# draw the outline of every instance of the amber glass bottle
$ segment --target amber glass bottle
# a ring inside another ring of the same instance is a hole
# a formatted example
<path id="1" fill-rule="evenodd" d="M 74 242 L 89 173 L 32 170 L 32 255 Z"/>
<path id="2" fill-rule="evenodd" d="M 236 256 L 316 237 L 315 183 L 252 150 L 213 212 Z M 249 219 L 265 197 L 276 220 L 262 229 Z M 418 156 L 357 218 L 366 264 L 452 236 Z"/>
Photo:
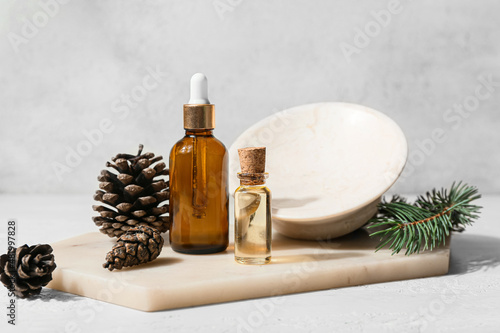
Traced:
<path id="1" fill-rule="evenodd" d="M 183 253 L 194 254 L 203 254 L 224 251 L 228 245 L 228 155 L 227 150 L 221 142 L 213 136 L 213 130 L 215 126 L 214 107 L 206 97 L 206 79 L 204 75 L 200 78 L 200 74 L 195 74 L 191 81 L 191 98 L 189 103 L 184 106 L 184 127 L 186 131 L 185 136 L 173 146 L 170 155 L 170 213 L 172 224 L 170 230 L 170 244 L 173 250 Z"/>

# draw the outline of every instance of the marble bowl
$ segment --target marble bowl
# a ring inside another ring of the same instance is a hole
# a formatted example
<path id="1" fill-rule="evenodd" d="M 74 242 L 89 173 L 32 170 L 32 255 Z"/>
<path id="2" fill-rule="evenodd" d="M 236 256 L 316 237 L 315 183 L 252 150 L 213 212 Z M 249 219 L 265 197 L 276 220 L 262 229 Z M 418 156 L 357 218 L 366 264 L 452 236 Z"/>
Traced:
<path id="1" fill-rule="evenodd" d="M 376 213 L 376 207 L 382 196 L 398 178 L 405 165 L 408 151 L 406 138 L 397 124 L 387 116 L 373 109 L 359 105 L 343 103 L 320 103 L 299 106 L 276 113 L 256 123 L 239 136 L 230 148 L 230 188 L 233 192 L 239 185 L 237 174 L 239 167 L 237 148 L 253 146 L 267 146 L 266 168 L 269 175 L 267 186 L 272 190 L 272 206 L 273 228 L 286 236 L 299 239 L 329 239 L 345 235 L 361 227 Z"/>

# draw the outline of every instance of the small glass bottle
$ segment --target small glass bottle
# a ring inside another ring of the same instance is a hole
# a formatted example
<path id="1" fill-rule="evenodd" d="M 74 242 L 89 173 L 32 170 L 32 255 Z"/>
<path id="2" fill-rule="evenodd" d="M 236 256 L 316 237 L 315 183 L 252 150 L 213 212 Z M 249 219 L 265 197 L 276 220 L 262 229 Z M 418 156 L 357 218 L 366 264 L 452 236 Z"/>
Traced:
<path id="1" fill-rule="evenodd" d="M 259 147 L 257 148 L 244 148 L 238 150 L 242 172 L 237 174 L 240 181 L 240 185 L 235 192 L 235 243 L 234 247 L 235 253 L 235 259 L 238 263 L 245 264 L 266 264 L 270 262 L 271 258 L 272 225 L 271 214 L 271 191 L 265 185 L 265 181 L 269 175 L 265 171 L 265 147 Z"/>

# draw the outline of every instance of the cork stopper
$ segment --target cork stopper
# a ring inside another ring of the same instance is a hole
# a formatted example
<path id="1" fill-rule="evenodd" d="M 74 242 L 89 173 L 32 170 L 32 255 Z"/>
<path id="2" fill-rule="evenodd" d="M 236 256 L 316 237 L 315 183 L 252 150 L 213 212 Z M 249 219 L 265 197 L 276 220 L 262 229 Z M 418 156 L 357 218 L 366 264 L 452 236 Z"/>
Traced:
<path id="1" fill-rule="evenodd" d="M 250 147 L 246 148 L 238 149 L 239 159 L 240 159 L 241 173 L 238 173 L 238 177 L 241 185 L 260 185 L 265 184 L 265 181 L 268 175 L 265 171 L 266 147 Z"/>
<path id="2" fill-rule="evenodd" d="M 255 173 L 265 173 L 266 147 L 250 147 L 246 148 L 238 149 L 239 159 L 240 160 L 241 172 L 246 174 Z"/>

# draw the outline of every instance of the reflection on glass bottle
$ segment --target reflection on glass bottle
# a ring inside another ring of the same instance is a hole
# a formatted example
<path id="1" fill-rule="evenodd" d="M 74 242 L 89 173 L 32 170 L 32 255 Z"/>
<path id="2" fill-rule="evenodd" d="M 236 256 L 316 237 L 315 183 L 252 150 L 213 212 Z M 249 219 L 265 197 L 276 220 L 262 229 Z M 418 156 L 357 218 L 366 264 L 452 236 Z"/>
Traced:
<path id="1" fill-rule="evenodd" d="M 239 150 L 241 167 L 243 172 L 237 174 L 240 181 L 240 186 L 235 192 L 235 259 L 238 263 L 247 264 L 265 264 L 270 262 L 271 258 L 271 244 L 272 236 L 271 213 L 271 192 L 265 185 L 265 179 L 269 176 L 265 171 L 265 147 L 257 148 L 245 148 Z"/>

